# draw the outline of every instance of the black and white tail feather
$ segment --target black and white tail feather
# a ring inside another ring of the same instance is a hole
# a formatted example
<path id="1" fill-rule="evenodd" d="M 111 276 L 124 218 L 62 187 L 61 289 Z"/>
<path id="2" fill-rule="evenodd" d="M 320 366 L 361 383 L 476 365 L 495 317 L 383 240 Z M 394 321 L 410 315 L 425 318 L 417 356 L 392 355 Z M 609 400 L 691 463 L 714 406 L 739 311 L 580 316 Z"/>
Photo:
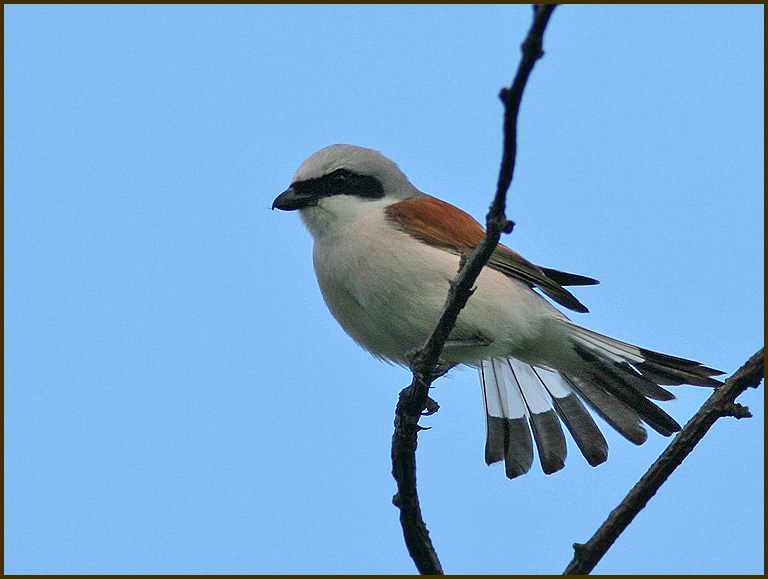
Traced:
<path id="1" fill-rule="evenodd" d="M 478 366 L 485 404 L 487 432 L 485 458 L 488 465 L 504 459 L 506 474 L 510 479 L 529 472 L 533 462 L 533 447 L 535 443 L 543 471 L 548 475 L 563 468 L 567 452 L 565 437 L 560 422 L 564 423 L 588 463 L 594 467 L 607 459 L 608 447 L 605 439 L 586 408 L 584 402 L 627 439 L 639 446 L 648 438 L 643 422 L 666 437 L 680 429 L 680 424 L 650 400 L 664 401 L 674 399 L 674 395 L 660 386 L 687 384 L 716 387 L 722 383 L 710 377 L 723 373 L 692 361 L 647 350 L 610 338 L 569 322 L 572 347 L 582 362 L 577 373 L 567 374 L 552 369 L 534 366 L 513 358 L 494 358 L 482 361 Z"/>
<path id="2" fill-rule="evenodd" d="M 692 361 L 656 353 L 615 340 L 573 324 L 534 290 L 567 308 L 579 312 L 589 311 L 565 286 L 595 285 L 593 278 L 538 266 L 500 243 L 489 258 L 485 275 L 478 279 L 473 297 L 446 349 L 445 369 L 457 364 L 476 364 L 481 358 L 495 356 L 479 364 L 487 417 L 486 461 L 490 463 L 505 460 L 507 476 L 516 477 L 531 469 L 535 444 L 544 472 L 551 473 L 563 468 L 567 446 L 560 422 L 564 423 L 589 463 L 595 466 L 607 460 L 607 444 L 585 404 L 633 443 L 640 444 L 648 438 L 643 423 L 666 436 L 680 429 L 679 425 L 653 402 L 672 399 L 673 395 L 660 386 L 684 384 L 718 386 L 717 371 Z M 457 266 L 486 236 L 481 224 L 460 209 L 416 189 L 394 163 L 376 151 L 348 145 L 334 145 L 316 152 L 299 167 L 289 188 L 274 199 L 273 208 L 300 212 L 315 240 L 314 266 L 324 299 L 336 319 L 356 341 L 379 358 L 407 365 L 411 348 L 418 346 L 429 335 Z"/>

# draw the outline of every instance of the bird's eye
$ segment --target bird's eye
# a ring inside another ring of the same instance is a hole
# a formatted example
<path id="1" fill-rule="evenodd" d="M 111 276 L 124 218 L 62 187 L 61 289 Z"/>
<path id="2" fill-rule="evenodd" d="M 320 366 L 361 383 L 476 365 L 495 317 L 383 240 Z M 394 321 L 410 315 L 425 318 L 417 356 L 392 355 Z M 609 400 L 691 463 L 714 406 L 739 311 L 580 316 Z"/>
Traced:
<path id="1" fill-rule="evenodd" d="M 342 183 L 346 181 L 349 175 L 346 171 L 341 170 L 336 172 L 333 175 L 333 180 L 338 183 Z"/>

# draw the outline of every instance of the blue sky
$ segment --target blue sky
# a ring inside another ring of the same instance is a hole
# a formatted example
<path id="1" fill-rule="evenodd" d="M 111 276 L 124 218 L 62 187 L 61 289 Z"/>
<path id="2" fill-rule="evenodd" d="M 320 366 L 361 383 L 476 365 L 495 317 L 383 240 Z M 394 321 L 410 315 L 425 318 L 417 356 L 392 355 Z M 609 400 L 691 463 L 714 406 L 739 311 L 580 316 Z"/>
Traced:
<path id="1" fill-rule="evenodd" d="M 394 506 L 389 449 L 397 392 L 410 381 L 407 371 L 375 361 L 344 334 L 324 307 L 311 267 L 311 239 L 295 214 L 269 211 L 273 198 L 287 187 L 298 165 L 316 149 L 338 142 L 376 148 L 398 163 L 415 185 L 484 219 L 499 170 L 502 107 L 496 94 L 512 80 L 531 13 L 528 6 L 5 6 L 5 573 L 413 573 Z M 518 225 L 504 241 L 536 263 L 599 278 L 601 285 L 576 290 L 592 313 L 574 318 L 593 329 L 645 347 L 698 360 L 731 373 L 764 343 L 763 6 L 685 6 L 566 6 L 555 11 L 522 104 L 517 165 L 507 213 Z M 561 573 L 572 556 L 571 544 L 585 541 L 670 441 L 654 433 L 638 448 L 605 428 L 611 450 L 608 463 L 591 469 L 572 446 L 565 470 L 547 477 L 538 469 L 513 481 L 483 462 L 484 427 L 481 395 L 475 371 L 464 368 L 439 381 L 433 396 L 442 406 L 418 441 L 418 480 L 424 515 L 445 570 L 451 573 Z M 752 420 L 722 419 L 595 569 L 600 573 L 763 573 L 764 392 L 762 387 L 740 398 L 755 414 Z M 679 387 L 665 409 L 683 424 L 708 396 L 705 388 Z"/>

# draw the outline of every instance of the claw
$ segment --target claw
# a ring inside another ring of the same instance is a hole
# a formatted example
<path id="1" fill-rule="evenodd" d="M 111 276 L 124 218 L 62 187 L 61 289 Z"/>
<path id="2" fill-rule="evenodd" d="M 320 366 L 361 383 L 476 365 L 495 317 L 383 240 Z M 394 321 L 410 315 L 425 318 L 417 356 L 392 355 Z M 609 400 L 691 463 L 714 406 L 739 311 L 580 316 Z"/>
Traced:
<path id="1" fill-rule="evenodd" d="M 422 413 L 423 416 L 427 416 L 431 415 L 435 413 L 439 410 L 439 404 L 432 399 L 428 397 L 426 403 L 425 409 Z"/>
<path id="2" fill-rule="evenodd" d="M 439 378 L 446 374 L 449 370 L 453 368 L 456 364 L 443 361 L 440 361 L 435 371 L 435 379 Z"/>

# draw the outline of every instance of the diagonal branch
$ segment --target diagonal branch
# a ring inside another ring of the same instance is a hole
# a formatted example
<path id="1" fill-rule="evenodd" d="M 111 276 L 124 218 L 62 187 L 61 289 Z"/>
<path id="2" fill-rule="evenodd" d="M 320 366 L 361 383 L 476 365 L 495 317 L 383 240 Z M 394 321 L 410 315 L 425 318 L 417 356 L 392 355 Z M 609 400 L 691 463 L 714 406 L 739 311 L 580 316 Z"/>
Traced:
<path id="1" fill-rule="evenodd" d="M 563 574 L 589 574 L 623 531 L 654 495 L 660 487 L 693 449 L 717 420 L 725 415 L 739 418 L 752 417 L 747 408 L 735 402 L 736 398 L 749 387 L 757 387 L 763 378 L 764 366 L 764 349 L 761 349 L 721 386 L 712 395 L 678 434 L 666 449 L 587 543 L 574 545 L 575 555 Z"/>
<path id="2" fill-rule="evenodd" d="M 452 282 L 440 320 L 423 347 L 413 354 L 411 365 L 414 377 L 411 385 L 401 392 L 396 410 L 395 427 L 392 444 L 393 475 L 397 481 L 398 491 L 392 502 L 400 509 L 400 517 L 407 548 L 421 574 L 443 574 L 442 569 L 421 515 L 416 488 L 415 459 L 419 419 L 425 410 L 436 411 L 437 406 L 428 396 L 430 385 L 440 374 L 440 355 L 461 311 L 472 293 L 472 287 L 498 243 L 502 232 L 510 233 L 514 224 L 505 218 L 506 195 L 513 176 L 516 153 L 516 124 L 524 87 L 536 61 L 543 56 L 542 37 L 555 5 L 534 5 L 534 21 L 522 46 L 522 58 L 512 85 L 509 89 L 502 89 L 500 97 L 505 106 L 503 155 L 496 193 L 488 214 L 485 238 L 463 264 L 457 276 Z"/>

